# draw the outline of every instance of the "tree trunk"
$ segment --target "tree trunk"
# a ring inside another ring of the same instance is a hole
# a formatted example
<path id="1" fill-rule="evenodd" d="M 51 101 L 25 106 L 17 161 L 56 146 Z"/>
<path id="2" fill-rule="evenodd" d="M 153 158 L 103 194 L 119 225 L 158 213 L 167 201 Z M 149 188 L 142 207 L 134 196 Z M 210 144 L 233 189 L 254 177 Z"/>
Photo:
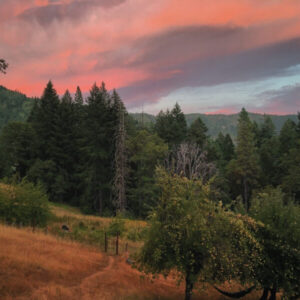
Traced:
<path id="1" fill-rule="evenodd" d="M 103 210 L 102 196 L 102 192 L 100 191 L 99 191 L 98 199 L 99 203 L 98 202 L 99 206 L 99 213 L 101 217 Z"/>
<path id="2" fill-rule="evenodd" d="M 188 273 L 186 276 L 186 281 L 185 296 L 185 300 L 190 300 L 192 295 L 193 287 L 193 283 L 190 278 L 190 274 Z"/>
<path id="3" fill-rule="evenodd" d="M 275 286 L 274 288 L 271 289 L 271 294 L 269 300 L 276 300 L 276 294 L 277 290 Z"/>
<path id="4" fill-rule="evenodd" d="M 269 293 L 269 289 L 268 288 L 264 288 L 263 293 L 260 299 L 261 300 L 267 300 L 268 295 Z"/>
<path id="5" fill-rule="evenodd" d="M 249 187 L 248 186 L 247 178 L 244 177 L 243 182 L 244 189 L 243 198 L 245 207 L 247 212 L 248 212 L 249 208 L 249 201 L 248 197 L 249 199 L 248 194 L 249 192 L 248 191 Z"/>

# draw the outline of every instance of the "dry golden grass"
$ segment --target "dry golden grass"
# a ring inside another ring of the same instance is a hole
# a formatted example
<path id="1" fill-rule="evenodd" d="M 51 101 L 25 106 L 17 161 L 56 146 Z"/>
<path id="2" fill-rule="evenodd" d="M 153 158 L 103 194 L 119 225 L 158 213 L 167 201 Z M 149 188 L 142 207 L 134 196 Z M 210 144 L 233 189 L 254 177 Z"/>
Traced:
<path id="1" fill-rule="evenodd" d="M 0 225 L 0 299 L 7 300 L 20 299 L 51 300 L 80 299 L 84 300 L 101 299 L 105 300 L 118 299 L 130 300 L 135 299 L 183 299 L 183 286 L 178 287 L 173 279 L 158 279 L 151 283 L 149 279 L 142 279 L 140 273 L 125 262 L 126 257 L 107 256 L 99 252 L 94 248 L 75 243 L 64 241 L 51 236 L 40 233 L 33 233 L 29 230 L 21 229 Z M 225 299 L 211 288 L 207 291 L 194 296 L 193 299 Z M 252 298 L 257 299 L 257 293 Z"/>
<path id="2" fill-rule="evenodd" d="M 102 217 L 82 214 L 79 209 L 72 207 L 66 206 L 66 208 L 61 206 L 55 205 L 51 205 L 51 210 L 56 216 L 61 217 L 66 217 L 75 218 L 79 220 L 91 222 L 100 222 L 104 226 L 108 226 L 114 218 L 105 217 Z M 126 228 L 142 227 L 146 226 L 147 223 L 144 221 L 136 220 L 124 219 Z"/>

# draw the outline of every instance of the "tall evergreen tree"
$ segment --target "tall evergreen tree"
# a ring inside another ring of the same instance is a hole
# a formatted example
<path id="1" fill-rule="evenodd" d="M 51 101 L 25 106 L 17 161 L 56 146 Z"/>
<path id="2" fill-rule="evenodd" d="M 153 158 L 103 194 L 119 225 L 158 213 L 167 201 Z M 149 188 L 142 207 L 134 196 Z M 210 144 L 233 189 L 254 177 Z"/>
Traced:
<path id="1" fill-rule="evenodd" d="M 195 143 L 201 148 L 203 148 L 204 145 L 208 137 L 207 138 L 207 133 L 208 129 L 205 124 L 200 117 L 193 122 L 188 130 L 187 134 L 187 138 L 189 142 Z"/>
<path id="2" fill-rule="evenodd" d="M 85 195 L 83 200 L 83 204 L 88 210 L 97 211 L 102 214 L 105 207 L 112 209 L 112 193 L 113 171 L 113 165 L 114 151 L 113 153 L 114 146 L 113 139 L 115 131 L 115 125 L 111 103 L 109 94 L 107 92 L 103 83 L 100 89 L 96 84 L 94 84 L 87 99 L 87 107 L 85 108 L 84 135 L 84 146 L 85 164 L 82 176 L 85 180 Z"/>
<path id="3" fill-rule="evenodd" d="M 178 103 L 176 103 L 174 107 L 171 111 L 167 110 L 166 112 L 161 111 L 158 115 L 156 119 L 155 130 L 158 135 L 169 145 L 170 149 L 176 147 L 186 139 L 187 129 L 187 125 L 185 117 Z"/>
<path id="4" fill-rule="evenodd" d="M 75 104 L 82 105 L 83 105 L 83 98 L 81 90 L 79 86 L 77 86 L 77 87 L 74 99 Z"/>
<path id="5" fill-rule="evenodd" d="M 29 119 L 32 126 L 36 133 L 38 141 L 36 147 L 37 159 L 29 171 L 28 175 L 31 180 L 43 182 L 50 197 L 50 200 L 59 201 L 63 201 L 64 190 L 62 180 L 63 182 L 63 175 L 62 175 L 59 163 L 59 158 L 61 155 L 60 138 L 61 140 L 60 116 L 60 101 L 51 81 L 49 81 L 40 100 L 34 105 L 33 110 Z"/>
<path id="6" fill-rule="evenodd" d="M 238 131 L 236 152 L 237 158 L 231 161 L 228 167 L 233 176 L 231 177 L 236 179 L 236 183 L 239 187 L 245 208 L 248 210 L 250 206 L 250 200 L 252 189 L 256 186 L 260 171 L 258 160 L 257 150 L 255 146 L 255 142 L 252 124 L 249 118 L 247 111 L 243 108 L 239 115 L 238 124 Z"/>

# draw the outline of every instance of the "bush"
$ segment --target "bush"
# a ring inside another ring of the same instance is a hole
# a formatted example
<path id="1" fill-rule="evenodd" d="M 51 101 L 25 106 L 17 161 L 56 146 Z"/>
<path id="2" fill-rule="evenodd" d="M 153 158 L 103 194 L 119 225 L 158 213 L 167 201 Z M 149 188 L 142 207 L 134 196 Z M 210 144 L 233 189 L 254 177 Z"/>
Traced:
<path id="1" fill-rule="evenodd" d="M 50 212 L 48 204 L 48 200 L 46 195 L 41 186 L 37 185 L 37 186 L 31 183 L 24 180 L 20 183 L 14 183 L 10 185 L 4 184 L 0 184 L 0 219 L 4 221 L 9 224 L 13 224 L 27 226 L 31 226 L 34 228 L 37 226 L 43 226 L 47 225 L 48 220 L 50 216 Z"/>
<path id="2" fill-rule="evenodd" d="M 134 242 L 139 241 L 144 239 L 146 235 L 146 232 L 147 228 L 145 227 L 134 227 L 129 229 L 127 235 L 127 239 L 128 239 Z"/>
<path id="3" fill-rule="evenodd" d="M 117 234 L 122 235 L 125 230 L 125 223 L 123 219 L 118 218 L 114 218 L 110 224 L 108 228 L 108 232 L 107 233 L 112 236 L 117 236 Z"/>

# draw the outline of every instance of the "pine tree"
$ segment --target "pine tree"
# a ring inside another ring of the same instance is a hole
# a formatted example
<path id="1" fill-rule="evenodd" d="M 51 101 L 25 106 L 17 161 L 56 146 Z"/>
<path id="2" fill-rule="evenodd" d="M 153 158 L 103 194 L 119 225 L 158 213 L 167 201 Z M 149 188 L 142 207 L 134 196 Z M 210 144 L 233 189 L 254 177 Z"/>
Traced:
<path id="1" fill-rule="evenodd" d="M 74 103 L 78 105 L 83 105 L 83 98 L 81 90 L 79 86 L 77 86 L 77 87 L 74 99 Z"/>
<path id="2" fill-rule="evenodd" d="M 200 117 L 193 122 L 188 130 L 187 137 L 188 141 L 194 143 L 195 143 L 201 148 L 203 148 L 204 145 L 207 140 L 207 133 L 208 129 Z"/>
<path id="3" fill-rule="evenodd" d="M 62 183 L 62 177 L 58 160 L 61 154 L 60 143 L 61 135 L 60 120 L 59 122 L 60 114 L 60 101 L 51 81 L 49 81 L 40 100 L 36 102 L 30 117 L 30 122 L 37 135 L 36 158 L 37 158 L 29 171 L 29 176 L 31 180 L 43 182 L 50 196 L 50 199 L 54 201 L 62 201 L 63 196 Z"/>
<path id="4" fill-rule="evenodd" d="M 35 111 L 32 112 L 31 120 L 33 124 L 33 126 L 37 133 L 38 139 L 40 141 L 38 150 L 39 154 L 38 155 L 42 160 L 52 158 L 57 149 L 57 143 L 58 139 L 57 134 L 59 129 L 58 126 L 59 106 L 60 104 L 59 98 L 55 90 L 51 81 L 49 81 L 40 100 L 35 107 Z"/>
<path id="5" fill-rule="evenodd" d="M 246 210 L 248 210 L 250 206 L 250 200 L 252 189 L 256 186 L 260 171 L 258 160 L 257 150 L 255 146 L 255 142 L 253 130 L 253 126 L 249 118 L 247 111 L 243 108 L 239 116 L 238 123 L 238 127 L 237 144 L 236 151 L 237 159 L 231 161 L 228 167 L 233 176 L 231 176 L 237 180 L 237 183 L 240 187 L 241 194 L 243 201 Z"/>
<path id="6" fill-rule="evenodd" d="M 185 117 L 178 103 L 176 103 L 174 107 L 171 111 L 167 110 L 164 114 L 163 110 L 159 113 L 156 119 L 155 130 L 158 135 L 168 144 L 170 149 L 175 148 L 186 139 L 187 129 L 187 125 Z"/>
<path id="7" fill-rule="evenodd" d="M 100 89 L 96 84 L 94 84 L 87 99 L 87 105 L 85 108 L 84 131 L 83 151 L 85 158 L 85 164 L 83 170 L 82 177 L 85 181 L 85 195 L 83 200 L 83 204 L 87 210 L 98 211 L 101 215 L 105 207 L 112 210 L 112 192 L 113 172 L 114 144 L 112 140 L 115 132 L 113 110 L 111 104 L 110 97 L 103 83 Z"/>

